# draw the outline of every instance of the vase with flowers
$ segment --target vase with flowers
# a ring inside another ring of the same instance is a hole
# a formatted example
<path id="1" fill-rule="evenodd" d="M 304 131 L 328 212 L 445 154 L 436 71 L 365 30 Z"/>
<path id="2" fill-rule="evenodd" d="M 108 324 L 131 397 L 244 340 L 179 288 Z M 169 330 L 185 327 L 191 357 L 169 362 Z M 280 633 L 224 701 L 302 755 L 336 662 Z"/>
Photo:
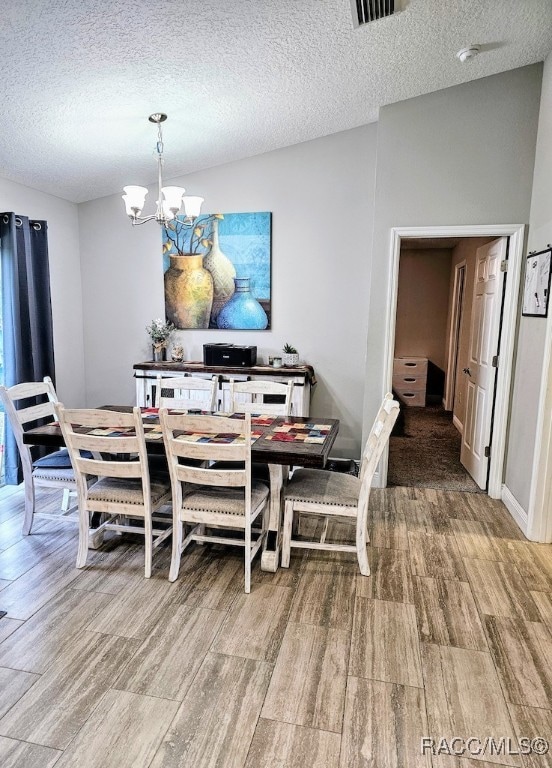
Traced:
<path id="1" fill-rule="evenodd" d="M 150 325 L 146 326 L 146 330 L 150 337 L 152 344 L 153 360 L 157 362 L 163 361 L 166 356 L 166 349 L 168 341 L 175 328 L 174 324 L 169 321 L 163 321 L 161 318 L 153 319 Z"/>
<path id="2" fill-rule="evenodd" d="M 235 289 L 234 279 L 236 275 L 235 268 L 231 261 L 220 248 L 218 226 L 224 215 L 219 213 L 197 217 L 192 227 L 178 216 L 168 223 L 165 229 L 165 245 L 169 260 L 169 268 L 165 274 L 165 292 L 168 315 L 179 328 L 201 328 L 216 327 L 218 314 L 234 293 Z"/>

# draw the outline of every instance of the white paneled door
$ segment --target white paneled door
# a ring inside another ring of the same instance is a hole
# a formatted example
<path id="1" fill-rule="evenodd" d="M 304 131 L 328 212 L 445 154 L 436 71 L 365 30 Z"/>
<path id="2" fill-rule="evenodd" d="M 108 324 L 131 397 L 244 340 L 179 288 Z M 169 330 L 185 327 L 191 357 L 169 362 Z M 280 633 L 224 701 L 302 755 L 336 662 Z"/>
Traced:
<path id="1" fill-rule="evenodd" d="M 467 379 L 466 400 L 466 410 L 461 450 L 461 462 L 482 490 L 486 489 L 491 440 L 492 418 L 496 370 L 493 359 L 497 355 L 499 342 L 502 296 L 505 273 L 501 271 L 501 264 L 507 254 L 507 238 L 503 237 L 481 247 L 477 251 L 468 363 L 463 372 Z"/>

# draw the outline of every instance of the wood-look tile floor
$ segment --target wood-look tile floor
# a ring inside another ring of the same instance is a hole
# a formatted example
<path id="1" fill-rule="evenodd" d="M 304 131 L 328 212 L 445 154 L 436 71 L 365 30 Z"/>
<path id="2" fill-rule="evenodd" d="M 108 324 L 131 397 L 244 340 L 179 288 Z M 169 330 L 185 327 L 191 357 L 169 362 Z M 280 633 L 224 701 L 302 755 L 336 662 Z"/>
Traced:
<path id="1" fill-rule="evenodd" d="M 552 742 L 552 546 L 527 543 L 502 504 L 482 495 L 409 488 L 373 491 L 370 504 L 370 578 L 360 576 L 353 556 L 312 552 L 293 555 L 290 569 L 267 575 L 255 564 L 250 595 L 243 594 L 243 570 L 239 550 L 198 545 L 184 557 L 178 582 L 168 583 L 169 547 L 155 553 L 152 579 L 143 579 L 143 549 L 138 537 L 115 536 L 91 555 L 84 571 L 75 569 L 76 528 L 55 523 L 39 523 L 31 537 L 21 537 L 22 491 L 0 493 L 0 607 L 9 613 L 0 620 L 0 767 L 5 768 L 427 768 L 552 767 L 552 755 L 507 754 L 455 755 L 422 753 L 422 739 L 493 738 L 496 743 L 540 736 Z M 56 509 L 60 495 L 45 491 L 38 496 L 41 508 Z M 330 532 L 343 542 L 350 533 L 341 523 Z"/>

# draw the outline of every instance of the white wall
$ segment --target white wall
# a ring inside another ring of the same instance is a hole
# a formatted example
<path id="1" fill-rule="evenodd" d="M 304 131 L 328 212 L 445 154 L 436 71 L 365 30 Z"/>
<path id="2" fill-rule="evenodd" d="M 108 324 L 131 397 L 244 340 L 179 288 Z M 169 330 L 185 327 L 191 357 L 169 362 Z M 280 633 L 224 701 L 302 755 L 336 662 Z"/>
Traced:
<path id="1" fill-rule="evenodd" d="M 517 223 L 528 223 L 530 206 L 542 69 L 542 65 L 532 65 L 381 108 L 378 126 L 378 147 L 374 220 L 373 258 L 370 279 L 370 296 L 364 417 L 364 427 L 367 434 L 383 392 L 384 355 L 389 279 L 390 240 L 392 227 Z M 517 446 L 510 444 L 510 456 L 514 461 L 519 453 Z"/>
<path id="2" fill-rule="evenodd" d="M 449 304 L 449 292 L 451 261 L 451 249 L 402 249 L 400 256 L 395 341 L 395 357 L 415 356 L 427 358 L 442 370 L 446 371 L 447 320 Z"/>
<path id="3" fill-rule="evenodd" d="M 372 124 L 170 181 L 186 187 L 189 194 L 203 194 L 205 212 L 272 211 L 272 331 L 258 332 L 187 331 L 180 332 L 187 359 L 202 360 L 202 344 L 221 341 L 257 345 L 261 358 L 280 349 L 285 341 L 297 347 L 302 359 L 314 366 L 318 379 L 311 405 L 311 413 L 339 418 L 341 423 L 336 452 L 358 457 L 360 450 L 364 386 L 368 272 L 370 263 L 377 126 Z M 126 218 L 120 194 L 79 205 L 88 405 L 106 402 L 134 402 L 133 364 L 150 358 L 151 349 L 144 327 L 152 318 L 164 316 L 163 280 L 160 230 L 154 222 L 133 229 Z M 151 209 L 157 197 L 152 189 L 148 204 Z M 167 166 L 170 170 L 170 147 L 166 147 Z"/>
<path id="4" fill-rule="evenodd" d="M 56 375 L 56 389 L 61 400 L 71 406 L 81 406 L 85 404 L 83 335 L 83 325 L 79 244 L 78 212 L 75 204 L 4 179 L 0 178 L 0 212 L 12 212 L 35 219 L 46 220 L 48 224 L 48 238 Z"/>

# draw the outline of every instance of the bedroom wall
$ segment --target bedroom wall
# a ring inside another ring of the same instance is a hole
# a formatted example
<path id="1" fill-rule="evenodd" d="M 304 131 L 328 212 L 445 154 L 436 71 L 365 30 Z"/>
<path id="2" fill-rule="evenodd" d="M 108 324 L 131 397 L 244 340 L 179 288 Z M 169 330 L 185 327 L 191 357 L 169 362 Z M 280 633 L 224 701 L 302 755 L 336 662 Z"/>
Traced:
<path id="1" fill-rule="evenodd" d="M 373 124 L 175 179 L 170 182 L 186 187 L 188 193 L 205 196 L 204 212 L 272 211 L 272 330 L 260 332 L 186 331 L 179 333 L 187 359 L 201 360 L 203 343 L 222 342 L 257 345 L 260 358 L 279 351 L 286 341 L 296 346 L 302 359 L 314 366 L 318 380 L 311 403 L 311 413 L 340 418 L 341 424 L 335 454 L 358 456 L 360 452 L 364 389 L 368 283 L 370 266 L 377 125 Z M 152 318 L 164 316 L 163 278 L 160 229 L 154 222 L 132 229 L 119 194 L 79 205 L 81 244 L 87 396 L 89 406 L 104 402 L 134 403 L 133 364 L 151 358 L 151 349 L 144 327 Z M 157 195 L 152 189 L 148 205 L 151 210 Z M 167 145 L 167 171 L 170 167 L 170 149 Z"/>
<path id="2" fill-rule="evenodd" d="M 71 406 L 84 406 L 85 400 L 82 299 L 81 286 L 81 268 L 79 254 L 79 234 L 77 205 L 53 196 L 24 186 L 0 177 L 0 211 L 10 211 L 35 219 L 46 220 L 48 224 L 48 240 L 56 371 L 56 389 L 61 400 Z"/>

